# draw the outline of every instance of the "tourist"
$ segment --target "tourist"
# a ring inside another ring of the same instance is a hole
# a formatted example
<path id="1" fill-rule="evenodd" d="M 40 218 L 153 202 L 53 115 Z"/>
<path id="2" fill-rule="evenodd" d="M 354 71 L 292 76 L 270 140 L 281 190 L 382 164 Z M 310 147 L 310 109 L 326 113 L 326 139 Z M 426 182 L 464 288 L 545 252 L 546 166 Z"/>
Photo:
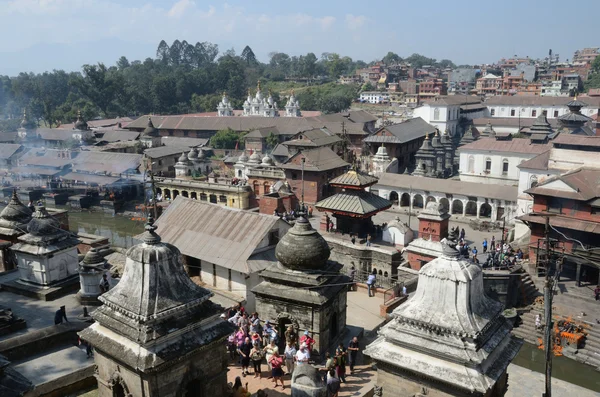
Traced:
<path id="1" fill-rule="evenodd" d="M 327 383 L 328 374 L 329 374 L 331 370 L 334 370 L 334 375 L 332 376 L 335 376 L 335 369 L 336 365 L 335 361 L 335 357 L 331 357 L 330 353 L 328 352 L 327 352 L 325 358 L 326 356 L 326 361 L 324 367 L 325 372 L 324 375 L 324 382 Z"/>
<path id="2" fill-rule="evenodd" d="M 349 358 L 350 374 L 354 374 L 354 367 L 356 363 L 359 350 L 360 350 L 359 345 L 358 338 L 355 336 L 349 343 L 348 348 L 349 354 Z"/>
<path id="3" fill-rule="evenodd" d="M 369 275 L 367 280 L 368 294 L 369 297 L 375 296 L 375 295 L 374 291 L 373 294 L 371 293 L 376 281 L 376 270 L 373 270 L 371 274 Z"/>
<path id="4" fill-rule="evenodd" d="M 341 342 L 336 350 L 337 366 L 336 371 L 339 378 L 341 382 L 346 383 L 345 375 L 346 371 L 347 352 L 342 342 Z"/>
<path id="5" fill-rule="evenodd" d="M 483 253 L 485 254 L 487 252 L 488 244 L 487 240 L 485 237 L 482 243 Z"/>
<path id="6" fill-rule="evenodd" d="M 278 336 L 277 332 L 271 325 L 270 321 L 268 319 L 265 323 L 265 326 L 263 330 L 263 345 L 267 345 L 271 343 L 271 341 L 275 341 L 276 344 L 278 341 Z"/>
<path id="7" fill-rule="evenodd" d="M 332 369 L 329 371 L 329 375 L 326 382 L 327 386 L 327 389 L 328 397 L 337 397 L 339 391 L 341 387 L 340 380 L 335 377 L 335 370 Z"/>
<path id="8" fill-rule="evenodd" d="M 541 328 L 541 318 L 540 314 L 536 314 L 535 321 L 535 329 L 538 330 Z"/>
<path id="9" fill-rule="evenodd" d="M 329 232 L 330 230 L 330 219 L 328 215 L 326 214 L 325 218 L 326 228 L 326 232 Z"/>
<path id="10" fill-rule="evenodd" d="M 255 334 L 259 335 L 260 333 L 261 328 L 260 321 L 258 313 L 254 312 L 251 317 L 250 320 L 250 333 L 254 335 Z"/>
<path id="11" fill-rule="evenodd" d="M 276 353 L 279 354 L 279 349 L 275 342 L 275 340 L 271 340 L 269 344 L 264 347 L 263 352 L 264 354 L 265 352 L 266 360 L 270 371 L 271 369 L 272 371 L 271 363 L 270 365 L 272 356 Z M 269 379 L 273 378 L 269 375 Z"/>
<path id="12" fill-rule="evenodd" d="M 244 377 L 249 374 L 248 369 L 250 362 L 250 353 L 253 347 L 251 341 L 250 343 L 250 338 L 246 337 L 243 343 L 239 346 L 238 351 L 240 355 L 241 359 L 242 374 Z"/>
<path id="13" fill-rule="evenodd" d="M 289 341 L 288 341 L 284 351 L 285 361 L 286 371 L 288 374 L 292 374 L 295 366 L 294 361 L 297 351 L 297 350 L 294 343 L 293 344 L 291 340 Z"/>
<path id="14" fill-rule="evenodd" d="M 472 259 L 474 263 L 478 263 L 477 257 L 478 251 L 476 247 L 473 247 L 472 252 L 473 257 Z"/>
<path id="15" fill-rule="evenodd" d="M 249 329 L 250 321 L 248 318 L 248 314 L 247 313 L 243 313 L 242 317 L 239 318 L 238 323 L 238 327 L 243 328 L 246 333 L 248 333 Z"/>
<path id="16" fill-rule="evenodd" d="M 516 253 L 516 257 L 518 261 L 521 261 L 523 258 L 523 253 L 521 249 L 519 247 Z"/>
<path id="17" fill-rule="evenodd" d="M 254 342 L 253 345 L 252 349 L 250 352 L 250 358 L 252 361 L 254 372 L 254 378 L 261 378 L 261 364 L 263 356 L 260 348 L 258 342 Z"/>
<path id="18" fill-rule="evenodd" d="M 290 324 L 284 334 L 286 342 L 286 343 L 290 343 L 293 345 L 292 346 L 296 347 L 298 342 L 298 334 L 292 324 Z"/>
<path id="19" fill-rule="evenodd" d="M 241 379 L 238 375 L 235 380 L 233 387 L 233 397 L 248 397 L 251 395 L 242 385 Z"/>
<path id="20" fill-rule="evenodd" d="M 310 358 L 310 353 L 308 349 L 306 344 L 301 344 L 300 346 L 300 350 L 297 351 L 296 356 L 296 365 L 299 367 L 307 364 Z"/>
<path id="21" fill-rule="evenodd" d="M 465 238 L 466 232 L 465 234 L 465 230 L 463 227 L 460 232 L 460 240 L 464 240 Z"/>
<path id="22" fill-rule="evenodd" d="M 107 277 L 107 273 L 103 274 L 101 281 L 100 279 L 99 287 L 102 293 L 108 292 L 109 288 L 110 288 L 110 284 Z"/>
<path id="23" fill-rule="evenodd" d="M 351 236 L 351 241 L 353 245 L 355 244 L 356 240 L 355 236 L 353 234 L 349 235 Z"/>
<path id="24" fill-rule="evenodd" d="M 402 288 L 402 296 L 406 296 L 408 295 L 406 285 L 403 285 Z"/>
<path id="25" fill-rule="evenodd" d="M 241 317 L 241 313 L 240 312 L 236 310 L 233 315 L 234 316 L 229 317 L 228 322 L 229 322 L 237 326 L 239 318 Z M 231 315 L 231 312 L 230 313 Z"/>
<path id="26" fill-rule="evenodd" d="M 372 235 L 368 234 L 366 240 L 366 246 L 369 247 L 372 245 L 371 240 L 371 236 Z"/>
<path id="27" fill-rule="evenodd" d="M 495 236 L 492 236 L 490 244 L 491 248 L 494 249 L 495 247 Z"/>
<path id="28" fill-rule="evenodd" d="M 330 220 L 330 231 L 333 232 L 334 232 L 334 224 L 332 220 Z"/>
<path id="29" fill-rule="evenodd" d="M 236 333 L 232 333 L 228 338 L 227 344 L 228 350 L 230 354 L 230 359 L 233 360 L 235 359 L 235 354 L 237 350 L 236 335 Z"/>
<path id="30" fill-rule="evenodd" d="M 355 283 L 356 269 L 354 265 L 352 265 L 349 271 L 349 273 L 348 275 L 350 279 L 350 282 L 348 286 L 348 291 L 353 291 L 355 288 Z"/>
<path id="31" fill-rule="evenodd" d="M 303 335 L 300 339 L 300 344 L 302 344 L 306 345 L 310 353 L 311 352 L 312 352 L 315 341 L 314 339 L 310 337 L 309 332 L 310 331 L 306 330 Z"/>
<path id="32" fill-rule="evenodd" d="M 314 207 L 310 206 L 308 208 L 308 213 L 309 217 L 312 217 L 313 212 L 313 208 Z"/>
<path id="33" fill-rule="evenodd" d="M 279 355 L 278 351 L 275 351 L 269 361 L 270 365 L 271 365 L 272 371 L 271 375 L 275 384 L 274 388 L 277 387 L 277 382 L 279 379 L 283 390 L 285 387 L 283 381 L 283 372 L 282 368 L 283 362 L 283 358 Z"/>
<path id="34" fill-rule="evenodd" d="M 68 323 L 69 322 L 66 317 L 66 311 L 65 306 L 61 306 L 55 313 L 54 322 L 55 325 L 62 324 L 63 320 Z"/>
<path id="35" fill-rule="evenodd" d="M 596 301 L 600 300 L 600 285 L 597 285 L 595 289 L 594 290 L 595 299 Z"/>

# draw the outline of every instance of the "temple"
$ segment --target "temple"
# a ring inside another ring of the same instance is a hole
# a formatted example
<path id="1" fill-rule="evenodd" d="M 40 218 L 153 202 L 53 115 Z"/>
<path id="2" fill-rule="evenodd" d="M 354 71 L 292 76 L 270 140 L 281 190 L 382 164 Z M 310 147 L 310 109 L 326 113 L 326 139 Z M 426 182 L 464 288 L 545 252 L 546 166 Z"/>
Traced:
<path id="1" fill-rule="evenodd" d="M 328 244 L 318 232 L 313 229 L 306 218 L 300 217 L 292 228 L 284 235 L 276 246 L 275 255 L 278 262 L 262 271 L 260 275 L 263 281 L 252 289 L 256 300 L 256 310 L 263 318 L 275 321 L 279 334 L 283 335 L 288 325 L 293 325 L 299 332 L 310 331 L 315 341 L 314 349 L 322 355 L 342 339 L 346 324 L 347 278 L 339 273 L 341 267 L 338 263 L 329 261 L 330 251 Z"/>
<path id="2" fill-rule="evenodd" d="M 150 216 L 145 231 L 141 238 L 143 242 L 127 250 L 125 271 L 119 283 L 112 289 L 98 298 L 104 304 L 93 312 L 94 324 L 80 333 L 80 337 L 94 346 L 97 369 L 98 393 L 99 397 L 120 396 L 174 397 L 179 396 L 208 396 L 221 397 L 227 395 L 227 351 L 223 348 L 225 339 L 233 330 L 233 326 L 219 317 L 224 309 L 211 301 L 211 292 L 194 284 L 185 272 L 181 259 L 181 252 L 174 246 L 162 242 L 153 225 L 153 220 Z"/>
<path id="3" fill-rule="evenodd" d="M 267 98 L 264 97 L 260 86 L 260 81 L 258 81 L 257 86 L 257 92 L 253 98 L 249 90 L 248 95 L 246 100 L 243 105 L 243 116 L 253 116 L 274 117 L 279 116 L 277 105 L 272 96 L 270 90 Z"/>
<path id="4" fill-rule="evenodd" d="M 159 131 L 154 125 L 152 121 L 150 116 L 148 116 L 148 121 L 147 125 L 139 139 L 146 148 L 151 148 L 160 147 L 162 144 L 161 136 Z"/>
<path id="5" fill-rule="evenodd" d="M 566 131 L 570 134 L 591 136 L 595 135 L 595 131 L 585 125 L 591 119 L 581 113 L 581 108 L 585 107 L 588 105 L 575 97 L 574 99 L 566 104 L 570 112 L 558 117 L 560 128 Z"/>
<path id="6" fill-rule="evenodd" d="M 27 226 L 31 219 L 32 215 L 32 211 L 19 200 L 16 190 L 15 188 L 8 204 L 0 213 L 0 272 L 12 270 L 16 267 L 16 259 L 13 253 L 9 248 L 19 240 L 17 238 L 27 233 Z"/>
<path id="7" fill-rule="evenodd" d="M 336 224 L 337 230 L 343 233 L 353 233 L 364 238 L 369 233 L 373 234 L 373 226 L 372 217 L 376 214 L 391 207 L 391 202 L 364 189 L 368 188 L 378 182 L 378 178 L 361 173 L 355 170 L 351 170 L 333 179 L 329 182 L 330 186 L 341 189 L 338 193 L 316 203 L 315 206 L 319 211 L 330 213 L 336 218 Z"/>
<path id="8" fill-rule="evenodd" d="M 508 386 L 507 368 L 518 352 L 522 342 L 511 335 L 512 326 L 503 315 L 503 305 L 484 294 L 483 273 L 479 266 L 460 258 L 454 241 L 443 239 L 443 255 L 428 263 L 420 270 L 417 290 L 411 300 L 394 310 L 391 321 L 380 330 L 378 338 L 365 349 L 364 354 L 371 357 L 377 364 L 376 395 L 386 397 L 422 395 L 449 396 L 504 396 Z"/>

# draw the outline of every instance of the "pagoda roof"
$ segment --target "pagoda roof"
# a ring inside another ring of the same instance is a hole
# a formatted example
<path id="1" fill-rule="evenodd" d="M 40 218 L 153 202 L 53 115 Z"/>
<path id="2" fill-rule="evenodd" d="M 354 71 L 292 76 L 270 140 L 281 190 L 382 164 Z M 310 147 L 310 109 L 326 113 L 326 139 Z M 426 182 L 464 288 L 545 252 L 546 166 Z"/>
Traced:
<path id="1" fill-rule="evenodd" d="M 358 189 L 370 186 L 378 182 L 378 178 L 370 175 L 365 174 L 355 170 L 351 170 L 335 178 L 330 181 L 330 185 L 345 187 L 353 189 Z"/>
<path id="2" fill-rule="evenodd" d="M 339 193 L 318 202 L 314 205 L 318 210 L 350 215 L 351 216 L 368 217 L 391 207 L 392 203 L 389 201 L 372 193 L 361 190 L 347 190 Z"/>

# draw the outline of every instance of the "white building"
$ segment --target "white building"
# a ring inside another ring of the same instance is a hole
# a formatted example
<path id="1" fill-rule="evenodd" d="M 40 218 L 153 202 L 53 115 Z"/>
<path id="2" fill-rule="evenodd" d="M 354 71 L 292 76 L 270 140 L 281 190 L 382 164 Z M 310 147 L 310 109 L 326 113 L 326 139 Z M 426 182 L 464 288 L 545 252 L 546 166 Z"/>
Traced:
<path id="1" fill-rule="evenodd" d="M 552 141 L 553 148 L 527 161 L 523 162 L 518 166 L 519 170 L 518 197 L 517 203 L 519 216 L 532 212 L 533 198 L 524 191 L 536 186 L 551 177 L 566 173 L 582 166 L 600 168 L 600 137 L 590 136 L 581 136 L 562 134 Z M 529 227 L 517 219 L 516 223 L 515 238 L 523 237 L 529 233 Z"/>
<path id="2" fill-rule="evenodd" d="M 459 148 L 459 172 L 461 181 L 485 184 L 495 184 L 517 186 L 519 179 L 519 164 L 549 150 L 552 144 L 534 144 L 528 139 L 520 139 L 498 140 L 492 137 L 474 141 Z"/>
<path id="3" fill-rule="evenodd" d="M 218 116 L 226 117 L 227 116 L 232 116 L 234 115 L 233 108 L 225 92 L 223 95 L 221 102 L 217 105 L 217 112 Z"/>
<path id="4" fill-rule="evenodd" d="M 456 133 L 460 117 L 463 116 L 470 119 L 482 117 L 485 110 L 478 97 L 453 95 L 455 96 L 438 97 L 413 110 L 413 118 L 420 117 L 428 123 L 436 127 L 441 131 L 448 131 L 452 136 Z"/>
<path id="5" fill-rule="evenodd" d="M 365 102 L 373 104 L 376 104 L 384 102 L 389 102 L 390 98 L 389 94 L 385 92 L 371 91 L 365 91 L 360 93 L 360 97 L 359 98 L 361 102 Z"/>
<path id="6" fill-rule="evenodd" d="M 269 96 L 266 98 L 263 96 L 260 85 L 260 81 L 258 81 L 257 87 L 257 91 L 254 97 L 252 97 L 251 92 L 248 92 L 248 96 L 246 100 L 243 105 L 243 116 L 254 116 L 271 117 L 275 117 L 279 115 L 277 105 L 272 96 L 269 90 Z"/>
<path id="7" fill-rule="evenodd" d="M 289 229 L 290 225 L 278 217 L 224 207 L 178 196 L 156 222 L 162 241 L 177 246 L 183 254 L 188 273 L 192 277 L 198 277 L 204 286 L 220 294 L 245 302 L 246 309 L 250 312 L 254 310 L 255 302 L 251 289 L 260 282 L 259 272 L 269 266 L 276 263 L 274 252 L 277 243 Z"/>
<path id="8" fill-rule="evenodd" d="M 484 103 L 487 108 L 487 112 L 486 116 L 492 117 L 511 118 L 517 119 L 522 118 L 535 118 L 545 111 L 548 119 L 554 119 L 570 112 L 566 104 L 573 99 L 569 97 L 539 96 L 495 96 L 488 99 Z M 581 110 L 582 114 L 589 117 L 597 113 L 600 106 L 600 97 L 578 97 L 580 101 L 585 102 L 588 106 Z"/>

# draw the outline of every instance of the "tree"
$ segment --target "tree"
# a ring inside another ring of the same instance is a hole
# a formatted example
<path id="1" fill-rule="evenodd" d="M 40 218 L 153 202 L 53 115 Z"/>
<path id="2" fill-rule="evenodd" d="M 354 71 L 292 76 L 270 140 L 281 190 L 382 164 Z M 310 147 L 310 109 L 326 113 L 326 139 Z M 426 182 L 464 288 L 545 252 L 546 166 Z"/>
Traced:
<path id="1" fill-rule="evenodd" d="M 335 94 L 322 98 L 319 102 L 319 106 L 321 111 L 325 113 L 338 113 L 347 110 L 350 106 L 352 102 L 352 98 L 339 94 Z"/>
<path id="2" fill-rule="evenodd" d="M 112 74 L 106 66 L 102 63 L 98 63 L 98 65 L 83 65 L 83 78 L 72 80 L 72 83 L 76 85 L 84 96 L 86 97 L 99 108 L 105 117 L 109 117 L 111 105 L 117 90 Z"/>
<path id="3" fill-rule="evenodd" d="M 246 45 L 241 54 L 241 58 L 245 60 L 247 65 L 255 64 L 256 62 L 256 57 L 254 53 L 251 48 L 247 45 Z"/>
<path id="4" fill-rule="evenodd" d="M 126 68 L 130 67 L 130 63 L 126 57 L 125 56 L 121 56 L 117 62 L 116 64 L 118 69 L 121 71 L 125 69 Z"/>
<path id="5" fill-rule="evenodd" d="M 156 58 L 162 63 L 164 64 L 168 64 L 169 62 L 169 47 L 167 43 L 163 40 L 162 39 L 158 46 L 156 54 Z"/>
<path id="6" fill-rule="evenodd" d="M 387 65 L 397 64 L 398 63 L 402 61 L 402 59 L 399 55 L 395 53 L 390 51 L 383 57 L 382 62 Z"/>
<path id="7" fill-rule="evenodd" d="M 169 60 L 171 65 L 178 65 L 181 63 L 182 55 L 182 44 L 179 40 L 175 40 L 169 48 Z"/>
<path id="8" fill-rule="evenodd" d="M 267 148 L 272 149 L 279 144 L 279 138 L 272 132 L 270 132 L 266 139 Z"/>
<path id="9" fill-rule="evenodd" d="M 317 56 L 313 53 L 311 52 L 307 54 L 307 55 L 303 57 L 301 69 L 302 71 L 302 75 L 305 77 L 314 77 L 316 72 Z"/>
<path id="10" fill-rule="evenodd" d="M 213 148 L 220 149 L 235 149 L 236 145 L 240 148 L 243 148 L 243 134 L 232 130 L 233 129 L 227 128 L 229 129 L 220 130 L 210 139 L 210 143 Z"/>
<path id="11" fill-rule="evenodd" d="M 445 59 L 440 60 L 437 65 L 438 66 L 441 68 L 450 68 L 455 69 L 456 67 L 456 66 L 451 60 Z"/>
<path id="12" fill-rule="evenodd" d="M 435 59 L 426 57 L 422 55 L 415 53 L 404 60 L 409 63 L 410 63 L 411 66 L 415 68 L 421 68 L 426 65 L 433 65 L 437 62 L 436 61 Z"/>

